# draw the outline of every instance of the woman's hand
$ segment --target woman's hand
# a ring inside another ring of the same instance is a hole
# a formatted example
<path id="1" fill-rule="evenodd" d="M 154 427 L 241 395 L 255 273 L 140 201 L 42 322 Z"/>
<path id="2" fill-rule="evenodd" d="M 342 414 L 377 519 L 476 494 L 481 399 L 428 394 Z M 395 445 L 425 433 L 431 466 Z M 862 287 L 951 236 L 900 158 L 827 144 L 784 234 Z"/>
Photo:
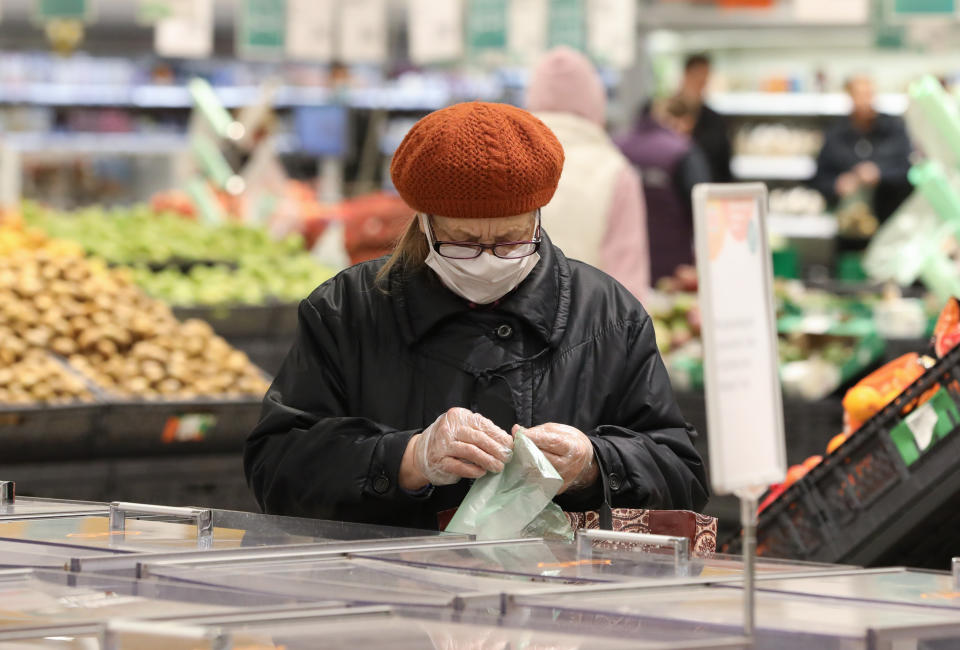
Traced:
<path id="1" fill-rule="evenodd" d="M 467 409 L 455 407 L 443 414 L 421 434 L 412 437 L 401 462 L 399 481 L 401 487 L 408 490 L 420 489 L 427 484 L 440 485 L 454 484 L 462 478 L 476 479 L 489 472 L 500 473 L 512 454 L 513 440 L 508 434 L 486 418 Z"/>
<path id="2" fill-rule="evenodd" d="M 573 489 L 579 489 L 592 485 L 599 476 L 597 465 L 594 461 L 594 449 L 588 437 L 581 431 L 571 426 L 554 423 L 548 423 L 521 431 L 541 450 L 564 480 L 560 493 Z M 514 435 L 522 428 L 515 424 L 513 431 Z"/>

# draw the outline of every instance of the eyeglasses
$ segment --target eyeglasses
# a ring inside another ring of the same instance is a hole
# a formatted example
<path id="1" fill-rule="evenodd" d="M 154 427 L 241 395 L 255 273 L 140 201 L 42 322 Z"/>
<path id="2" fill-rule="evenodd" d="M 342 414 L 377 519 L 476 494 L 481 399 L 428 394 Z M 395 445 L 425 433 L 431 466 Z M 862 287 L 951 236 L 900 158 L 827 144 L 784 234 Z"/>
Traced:
<path id="1" fill-rule="evenodd" d="M 437 240 L 431 222 L 430 227 L 434 250 L 443 257 L 454 259 L 476 259 L 486 250 L 491 250 L 496 257 L 504 259 L 517 259 L 529 256 L 538 252 L 542 241 L 541 237 L 540 214 L 538 209 L 537 216 L 537 223 L 533 240 L 505 242 L 493 244 L 488 244 L 469 242 L 454 242 Z"/>

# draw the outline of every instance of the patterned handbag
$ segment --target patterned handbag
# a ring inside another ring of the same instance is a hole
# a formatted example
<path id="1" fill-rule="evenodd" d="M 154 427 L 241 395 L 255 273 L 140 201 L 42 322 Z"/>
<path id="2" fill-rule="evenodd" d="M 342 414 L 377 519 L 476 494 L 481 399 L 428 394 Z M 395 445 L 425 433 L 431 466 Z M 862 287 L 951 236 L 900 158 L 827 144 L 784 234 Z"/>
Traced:
<path id="1" fill-rule="evenodd" d="M 716 552 L 718 523 L 716 518 L 686 510 L 659 510 L 620 508 L 611 508 L 611 494 L 606 473 L 603 468 L 598 454 L 595 459 L 600 467 L 599 473 L 604 495 L 604 503 L 598 511 L 576 512 L 565 512 L 574 531 L 582 529 L 600 529 L 631 533 L 651 534 L 683 537 L 690 540 L 690 554 L 695 557 L 710 557 Z M 624 543 L 607 543 L 616 546 L 624 546 Z M 637 546 L 628 544 L 628 548 Z"/>

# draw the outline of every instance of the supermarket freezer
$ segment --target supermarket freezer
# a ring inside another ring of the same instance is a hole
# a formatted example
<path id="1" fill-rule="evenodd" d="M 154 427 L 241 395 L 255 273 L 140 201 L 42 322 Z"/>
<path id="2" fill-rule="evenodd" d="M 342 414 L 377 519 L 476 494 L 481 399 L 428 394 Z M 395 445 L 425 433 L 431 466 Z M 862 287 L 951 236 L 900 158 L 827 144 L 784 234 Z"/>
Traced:
<path id="1" fill-rule="evenodd" d="M 39 629 L 70 628 L 76 631 L 96 631 L 100 624 L 114 617 L 155 619 L 216 614 L 241 611 L 282 609 L 296 603 L 292 599 L 261 594 L 253 595 L 247 593 L 196 585 L 151 582 L 114 576 L 78 575 L 57 571 L 20 569 L 0 571 L 0 644 Z M 340 607 L 343 602 L 315 597 L 312 607 Z"/>
<path id="2" fill-rule="evenodd" d="M 694 557 L 678 564 L 673 555 L 637 550 L 620 550 L 608 548 L 594 548 L 587 554 L 576 544 L 538 540 L 535 544 L 505 541 L 487 545 L 440 549 L 407 549 L 376 551 L 355 555 L 371 560 L 488 576 L 519 576 L 543 582 L 572 582 L 595 583 L 644 580 L 653 582 L 671 579 L 683 581 L 692 578 L 706 580 L 727 578 L 739 579 L 743 570 L 742 557 L 718 555 L 706 558 Z M 840 565 L 819 564 L 763 558 L 756 561 L 757 574 L 780 575 L 842 571 L 851 569 Z"/>
<path id="3" fill-rule="evenodd" d="M 937 650 L 960 647 L 960 610 L 760 590 L 756 600 L 756 648 L 776 650 L 892 650 L 907 648 Z M 534 618 L 555 620 L 559 628 L 568 629 L 583 625 L 603 628 L 604 634 L 643 635 L 649 630 L 697 629 L 712 634 L 729 636 L 743 629 L 743 589 L 733 584 L 637 590 L 625 585 L 583 589 L 575 594 L 534 595 L 524 594 L 509 596 L 505 601 L 507 619 L 517 623 Z"/>
<path id="4" fill-rule="evenodd" d="M 289 610 L 265 615 L 245 614 L 241 617 L 235 614 L 187 617 L 163 622 L 131 620 L 110 621 L 97 634 L 82 629 L 75 633 L 67 628 L 40 630 L 31 636 L 22 634 L 11 650 L 87 650 L 92 647 L 107 647 L 113 650 L 153 650 L 193 650 L 231 647 L 264 650 L 279 650 L 359 648 L 401 650 L 504 650 L 510 648 L 565 650 L 619 650 L 730 649 L 743 647 L 742 638 L 709 636 L 696 630 L 640 639 L 599 636 L 596 630 L 560 631 L 553 629 L 549 621 L 530 621 L 524 626 L 508 626 L 500 619 L 488 617 L 463 618 L 413 611 L 398 612 L 382 608 L 361 608 L 345 611 L 330 608 L 318 610 Z"/>

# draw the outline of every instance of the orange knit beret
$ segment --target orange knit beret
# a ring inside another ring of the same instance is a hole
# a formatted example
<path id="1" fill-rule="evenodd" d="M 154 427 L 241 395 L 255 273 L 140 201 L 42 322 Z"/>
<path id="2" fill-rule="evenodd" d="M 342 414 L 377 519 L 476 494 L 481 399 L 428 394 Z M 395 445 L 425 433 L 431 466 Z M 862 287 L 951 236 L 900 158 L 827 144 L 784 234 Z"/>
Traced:
<path id="1" fill-rule="evenodd" d="M 417 122 L 407 134 L 394 154 L 390 175 L 399 194 L 412 209 L 427 214 L 460 218 L 492 218 L 516 215 L 532 211 L 548 203 L 556 190 L 564 162 L 563 148 L 555 135 L 545 124 L 528 112 L 507 104 L 468 101 L 433 112 Z"/>

